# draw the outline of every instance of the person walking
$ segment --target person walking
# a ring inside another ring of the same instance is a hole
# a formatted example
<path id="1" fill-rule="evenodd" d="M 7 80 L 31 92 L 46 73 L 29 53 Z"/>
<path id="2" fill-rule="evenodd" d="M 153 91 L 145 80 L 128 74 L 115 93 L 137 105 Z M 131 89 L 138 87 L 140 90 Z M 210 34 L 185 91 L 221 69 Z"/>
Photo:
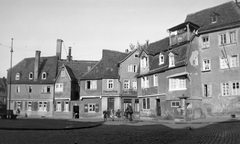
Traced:
<path id="1" fill-rule="evenodd" d="M 103 110 L 104 120 L 105 121 L 107 121 L 107 116 L 108 112 L 105 110 L 104 112 Z"/>
<path id="2" fill-rule="evenodd" d="M 129 103 L 126 109 L 126 112 L 129 116 L 129 121 L 132 122 L 132 118 L 133 110 L 131 105 Z"/>

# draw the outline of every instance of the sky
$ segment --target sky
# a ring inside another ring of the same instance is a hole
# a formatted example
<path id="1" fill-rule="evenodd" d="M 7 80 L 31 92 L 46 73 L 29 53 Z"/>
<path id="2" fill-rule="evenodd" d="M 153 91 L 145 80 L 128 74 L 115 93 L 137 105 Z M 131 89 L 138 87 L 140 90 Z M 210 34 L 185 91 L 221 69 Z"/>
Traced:
<path id="1" fill-rule="evenodd" d="M 68 52 L 68 48 L 72 46 L 72 55 L 74 60 L 100 60 L 102 56 L 102 49 L 114 50 L 123 52 L 128 49 L 130 44 L 144 44 L 148 39 L 150 44 L 168 36 L 167 29 L 184 22 L 187 15 L 198 11 L 231 1 L 232 0 L 0 0 L 0 70 L 0 77 L 7 77 L 7 71 L 10 67 L 10 63 L 11 55 L 10 51 L 11 47 L 11 38 L 13 38 L 13 43 L 12 64 L 13 66 L 25 58 L 34 57 L 36 50 L 41 50 L 41 56 L 52 56 L 56 55 L 56 45 L 57 39 L 63 39 L 62 58 L 66 58 Z"/>

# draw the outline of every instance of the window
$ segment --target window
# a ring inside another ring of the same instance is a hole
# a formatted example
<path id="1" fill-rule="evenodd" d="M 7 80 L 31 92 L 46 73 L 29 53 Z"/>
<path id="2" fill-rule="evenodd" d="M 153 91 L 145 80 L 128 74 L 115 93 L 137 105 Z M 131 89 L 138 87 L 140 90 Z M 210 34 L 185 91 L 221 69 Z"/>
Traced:
<path id="1" fill-rule="evenodd" d="M 175 54 L 171 53 L 169 55 L 169 67 L 171 67 L 175 66 L 175 62 L 174 55 Z"/>
<path id="2" fill-rule="evenodd" d="M 239 56 L 237 55 L 233 55 L 229 56 L 228 54 L 227 58 L 223 57 L 220 57 L 220 69 L 224 69 L 231 68 L 239 67 Z"/>
<path id="3" fill-rule="evenodd" d="M 56 111 L 63 111 L 61 110 L 62 106 L 60 101 L 58 101 L 56 105 Z"/>
<path id="4" fill-rule="evenodd" d="M 141 59 L 140 64 L 141 62 L 141 68 L 146 68 L 148 65 L 148 58 L 145 56 L 144 55 Z"/>
<path id="5" fill-rule="evenodd" d="M 206 97 L 211 97 L 212 93 L 212 88 L 211 84 L 203 84 L 203 96 Z"/>
<path id="6" fill-rule="evenodd" d="M 185 90 L 186 88 L 186 77 L 180 77 L 178 78 L 170 78 L 169 81 L 169 89 L 170 91 L 177 90 Z"/>
<path id="7" fill-rule="evenodd" d="M 230 94 L 229 89 L 229 83 L 223 83 L 221 84 L 222 96 L 228 96 Z"/>
<path id="8" fill-rule="evenodd" d="M 137 112 L 141 111 L 140 110 L 139 103 L 139 99 L 135 99 L 134 107 L 134 111 Z"/>
<path id="9" fill-rule="evenodd" d="M 32 93 L 32 86 L 29 86 L 28 91 L 30 93 Z"/>
<path id="10" fill-rule="evenodd" d="M 97 81 L 95 80 L 89 80 L 91 81 L 86 81 L 86 89 L 97 89 Z"/>
<path id="11" fill-rule="evenodd" d="M 179 107 L 180 106 L 180 102 L 178 101 L 171 101 L 171 107 Z"/>
<path id="12" fill-rule="evenodd" d="M 32 80 L 33 78 L 33 72 L 30 72 L 29 75 L 29 79 Z"/>
<path id="13" fill-rule="evenodd" d="M 68 112 L 69 110 L 69 102 L 65 102 L 64 105 L 64 111 Z"/>
<path id="14" fill-rule="evenodd" d="M 202 48 L 209 48 L 209 37 L 208 36 L 204 36 L 203 38 L 202 36 L 202 45 L 203 43 Z"/>
<path id="15" fill-rule="evenodd" d="M 50 86 L 43 86 L 42 91 L 42 93 L 50 93 L 51 91 Z"/>
<path id="16" fill-rule="evenodd" d="M 38 107 L 39 109 L 37 110 L 42 111 L 47 111 L 47 102 L 38 102 Z"/>
<path id="17" fill-rule="evenodd" d="M 150 98 L 143 98 L 143 109 L 150 109 Z"/>
<path id="18" fill-rule="evenodd" d="M 137 80 L 132 80 L 132 87 L 133 89 L 137 89 Z"/>
<path id="19" fill-rule="evenodd" d="M 127 68 L 128 72 L 137 72 L 137 65 L 128 65 Z"/>
<path id="20" fill-rule="evenodd" d="M 28 101 L 30 102 L 27 102 L 27 111 L 31 111 L 32 109 L 32 102 Z"/>
<path id="21" fill-rule="evenodd" d="M 65 77 L 65 70 L 63 68 L 61 71 L 61 77 Z"/>
<path id="22" fill-rule="evenodd" d="M 203 71 L 210 71 L 211 70 L 210 59 L 203 59 Z"/>
<path id="23" fill-rule="evenodd" d="M 159 65 L 164 64 L 164 55 L 161 53 L 160 52 L 159 59 Z"/>
<path id="24" fill-rule="evenodd" d="M 142 77 L 141 80 L 141 87 L 144 88 L 148 88 L 149 86 L 149 81 L 148 77 Z"/>
<path id="25" fill-rule="evenodd" d="M 220 45 L 226 44 L 227 42 L 227 40 L 226 33 L 222 33 L 224 34 L 220 34 Z"/>
<path id="26" fill-rule="evenodd" d="M 20 78 L 20 74 L 18 72 L 15 77 L 15 80 L 19 80 Z"/>
<path id="27" fill-rule="evenodd" d="M 213 16 L 211 16 L 211 23 L 216 23 L 217 21 L 217 16 L 215 15 Z"/>
<path id="28" fill-rule="evenodd" d="M 58 92 L 62 92 L 63 90 L 63 83 L 56 83 L 55 87 L 55 91 Z"/>
<path id="29" fill-rule="evenodd" d="M 20 86 L 16 86 L 16 93 L 20 93 Z"/>
<path id="30" fill-rule="evenodd" d="M 123 88 L 125 89 L 129 89 L 130 87 L 130 80 L 123 80 Z"/>
<path id="31" fill-rule="evenodd" d="M 45 80 L 47 76 L 46 72 L 43 72 L 42 75 L 42 79 Z"/>
<path id="32" fill-rule="evenodd" d="M 113 89 L 114 87 L 114 80 L 112 79 L 108 79 L 107 82 L 107 88 L 109 89 Z"/>
<path id="33" fill-rule="evenodd" d="M 88 112 L 95 112 L 95 104 L 88 104 Z"/>
<path id="34" fill-rule="evenodd" d="M 158 76 L 157 75 L 153 75 L 153 86 L 158 86 Z"/>
<path id="35" fill-rule="evenodd" d="M 232 85 L 232 95 L 240 95 L 240 93 L 239 82 L 233 82 Z"/>
<path id="36" fill-rule="evenodd" d="M 234 31 L 230 32 L 229 33 L 229 43 L 236 43 L 236 32 Z"/>

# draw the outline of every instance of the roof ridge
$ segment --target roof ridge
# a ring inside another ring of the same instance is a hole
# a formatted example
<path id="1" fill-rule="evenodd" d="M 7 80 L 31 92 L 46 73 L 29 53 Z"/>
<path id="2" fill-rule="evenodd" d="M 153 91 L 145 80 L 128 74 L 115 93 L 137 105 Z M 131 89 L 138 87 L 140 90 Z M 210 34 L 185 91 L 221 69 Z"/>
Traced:
<path id="1" fill-rule="evenodd" d="M 115 50 L 103 49 L 104 52 L 104 50 L 107 51 L 116 52 L 124 54 L 128 54 L 124 52 L 122 52 Z"/>

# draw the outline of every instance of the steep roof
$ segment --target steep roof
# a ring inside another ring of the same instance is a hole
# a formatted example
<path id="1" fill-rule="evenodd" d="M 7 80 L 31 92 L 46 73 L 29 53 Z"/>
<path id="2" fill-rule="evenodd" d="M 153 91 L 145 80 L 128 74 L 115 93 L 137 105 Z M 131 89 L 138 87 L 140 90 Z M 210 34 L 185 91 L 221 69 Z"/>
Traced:
<path id="1" fill-rule="evenodd" d="M 199 32 L 201 33 L 210 31 L 214 31 L 220 29 L 228 28 L 238 26 L 240 26 L 240 9 L 238 3 L 236 5 L 236 3 L 232 1 L 214 7 L 202 10 L 192 14 L 187 15 L 185 22 L 189 21 L 194 23 L 200 26 Z M 212 23 L 211 18 L 212 15 L 216 15 L 217 17 L 217 21 L 216 23 Z"/>
<path id="2" fill-rule="evenodd" d="M 40 62 L 38 78 L 36 81 L 32 80 L 29 80 L 29 74 L 30 72 L 34 72 L 34 65 L 35 59 L 34 57 L 30 58 L 26 58 L 21 61 L 12 68 L 12 72 L 11 79 L 12 84 L 31 84 L 40 83 L 53 84 L 57 73 L 57 63 L 58 59 L 57 56 L 51 56 L 49 57 L 40 57 Z M 43 80 L 41 77 L 42 72 L 46 72 L 47 74 L 47 79 Z M 15 77 L 18 72 L 20 74 L 20 78 L 19 80 L 15 80 Z M 9 78 L 10 72 L 8 69 L 8 80 L 9 82 Z"/>
<path id="3" fill-rule="evenodd" d="M 102 53 L 102 58 L 99 62 L 99 63 L 95 65 L 92 69 L 81 78 L 82 80 L 86 80 L 103 79 L 115 79 L 119 77 L 118 74 L 118 67 L 117 67 L 119 62 L 123 60 L 123 59 L 129 54 L 116 51 L 108 50 L 103 50 Z"/>
<path id="4" fill-rule="evenodd" d="M 99 62 L 97 61 L 88 61 L 80 60 L 82 61 L 77 60 L 71 61 L 64 61 L 60 60 L 62 61 L 58 61 L 58 71 L 60 71 L 63 65 L 65 66 L 72 80 L 77 80 L 81 79 L 83 75 L 89 71 L 89 67 L 90 69 L 92 68 Z"/>
<path id="5" fill-rule="evenodd" d="M 169 45 L 169 37 L 167 37 L 165 38 L 160 40 L 149 44 L 148 49 L 147 47 L 147 52 L 151 55 L 155 55 L 159 53 L 168 49 Z"/>

